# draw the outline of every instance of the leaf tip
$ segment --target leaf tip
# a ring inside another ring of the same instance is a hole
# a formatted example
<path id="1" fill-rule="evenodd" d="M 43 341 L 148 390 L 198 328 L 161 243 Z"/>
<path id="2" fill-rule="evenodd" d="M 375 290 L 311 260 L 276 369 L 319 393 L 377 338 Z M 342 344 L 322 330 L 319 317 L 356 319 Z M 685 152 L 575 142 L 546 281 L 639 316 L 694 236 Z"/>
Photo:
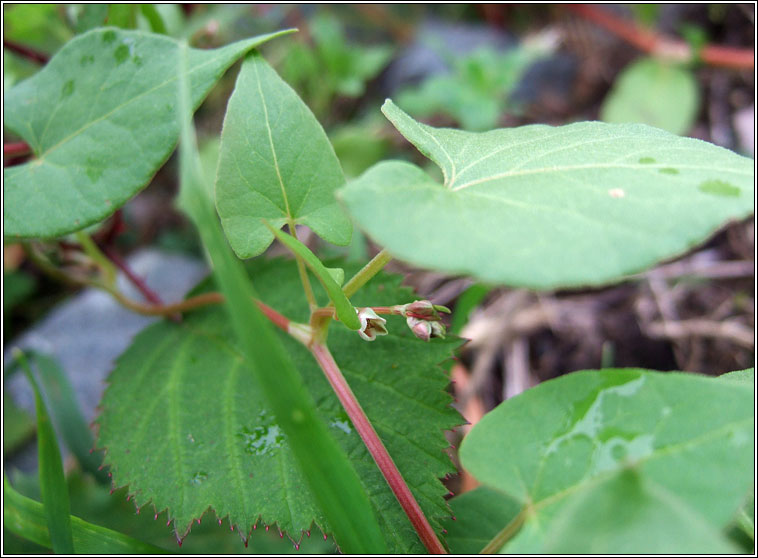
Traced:
<path id="1" fill-rule="evenodd" d="M 381 108 L 382 113 L 389 118 L 388 111 L 396 110 L 398 108 L 397 107 L 392 100 L 390 97 L 386 98 Z"/>

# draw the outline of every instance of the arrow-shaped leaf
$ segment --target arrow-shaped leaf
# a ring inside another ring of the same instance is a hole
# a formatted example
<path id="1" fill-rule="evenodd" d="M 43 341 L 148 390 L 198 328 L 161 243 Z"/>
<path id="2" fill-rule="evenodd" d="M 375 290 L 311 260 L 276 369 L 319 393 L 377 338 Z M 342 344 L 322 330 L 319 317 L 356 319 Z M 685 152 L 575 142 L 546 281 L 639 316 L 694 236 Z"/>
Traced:
<path id="1" fill-rule="evenodd" d="M 479 482 L 521 503 L 523 524 L 488 550 L 496 551 L 509 539 L 503 550 L 519 553 L 563 553 L 730 552 L 732 548 L 719 532 L 732 520 L 752 482 L 754 445 L 753 384 L 674 372 L 663 373 L 634 369 L 609 369 L 574 373 L 543 383 L 507 401 L 485 416 L 468 435 L 461 446 L 461 463 Z"/>
<path id="2" fill-rule="evenodd" d="M 244 62 L 228 105 L 221 138 L 221 148 L 216 185 L 216 203 L 224 230 L 235 253 L 243 259 L 263 253 L 273 240 L 273 235 L 260 220 L 265 219 L 277 229 L 285 225 L 305 224 L 330 243 L 345 245 L 350 241 L 352 229 L 350 221 L 336 202 L 334 191 L 345 183 L 339 162 L 323 129 L 303 101 L 257 53 L 251 53 Z"/>
<path id="3" fill-rule="evenodd" d="M 702 141 L 678 136 L 643 125 L 584 122 L 558 127 L 535 125 L 477 133 L 431 127 L 415 121 L 388 100 L 382 110 L 404 136 L 443 170 L 444 184 L 440 185 L 417 166 L 400 161 L 380 162 L 338 193 L 357 223 L 392 255 L 415 264 L 450 272 L 471 274 L 485 281 L 535 288 L 551 288 L 606 283 L 683 252 L 704 239 L 727 220 L 743 218 L 753 212 L 754 164 L 750 159 Z"/>
<path id="4" fill-rule="evenodd" d="M 146 185 L 173 150 L 179 135 L 175 107 L 177 41 L 161 35 L 102 27 L 84 34 L 68 42 L 40 72 L 6 92 L 4 103 L 5 126 L 17 133 L 30 145 L 36 157 L 27 163 L 4 169 L 4 235 L 14 237 L 55 237 L 81 229 L 108 216 Z M 191 49 L 189 55 L 192 106 L 197 107 L 226 69 L 245 52 L 287 31 L 282 31 L 245 40 L 214 50 Z"/>

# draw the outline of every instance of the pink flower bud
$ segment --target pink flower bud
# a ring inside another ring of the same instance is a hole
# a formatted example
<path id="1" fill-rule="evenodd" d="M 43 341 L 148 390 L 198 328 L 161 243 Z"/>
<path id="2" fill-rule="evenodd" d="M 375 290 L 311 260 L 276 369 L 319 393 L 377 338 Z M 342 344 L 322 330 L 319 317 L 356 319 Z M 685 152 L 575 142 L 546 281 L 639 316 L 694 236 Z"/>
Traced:
<path id="1" fill-rule="evenodd" d="M 432 327 L 430 322 L 410 316 L 407 319 L 407 324 L 416 337 L 424 341 L 429 341 L 432 335 Z"/>
<path id="2" fill-rule="evenodd" d="M 413 317 L 426 320 L 435 321 L 439 321 L 441 318 L 439 312 L 450 313 L 450 311 L 447 307 L 440 305 L 436 305 L 428 300 L 418 300 L 411 303 L 394 307 L 399 310 L 399 313 L 405 317 Z"/>
<path id="3" fill-rule="evenodd" d="M 386 320 L 378 316 L 372 308 L 363 308 L 359 310 L 356 309 L 361 326 L 360 330 L 358 332 L 361 337 L 362 338 L 367 341 L 374 341 L 377 335 L 385 335 L 388 333 L 385 326 Z"/>
<path id="4" fill-rule="evenodd" d="M 403 315 L 407 317 L 410 315 L 416 318 L 438 320 L 439 316 L 432 303 L 427 300 L 417 300 L 404 306 Z"/>

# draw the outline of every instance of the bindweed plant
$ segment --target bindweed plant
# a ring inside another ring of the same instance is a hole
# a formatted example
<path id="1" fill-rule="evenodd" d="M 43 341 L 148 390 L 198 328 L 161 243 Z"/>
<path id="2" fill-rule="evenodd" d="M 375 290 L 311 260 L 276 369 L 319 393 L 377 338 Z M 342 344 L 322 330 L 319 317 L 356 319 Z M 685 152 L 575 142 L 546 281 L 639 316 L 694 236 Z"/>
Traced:
<path id="1" fill-rule="evenodd" d="M 443 171 L 442 185 L 411 162 L 382 161 L 348 184 L 324 130 L 306 105 L 255 49 L 289 30 L 257 37 L 213 50 L 193 50 L 184 42 L 145 32 L 98 27 L 71 40 L 38 73 L 5 92 L 5 125 L 27 143 L 33 157 L 4 171 L 4 239 L 23 242 L 29 257 L 53 277 L 106 290 L 134 312 L 166 317 L 141 332 L 117 361 L 101 403 L 96 442 L 113 487 L 126 487 L 137 510 L 165 511 L 179 541 L 207 514 L 226 520 L 245 542 L 256 527 L 274 525 L 297 544 L 314 529 L 331 535 L 344 553 L 595 552 L 735 552 L 726 530 L 752 521 L 743 508 L 753 484 L 753 370 L 713 377 L 627 368 L 576 372 L 544 383 L 499 405 L 471 430 L 460 449 L 461 464 L 482 486 L 448 502 L 440 479 L 455 472 L 444 433 L 464 421 L 451 406 L 445 367 L 463 340 L 447 335 L 442 317 L 449 309 L 418 298 L 383 268 L 393 257 L 428 269 L 466 274 L 488 284 L 544 289 L 608 284 L 680 254 L 704 240 L 726 222 L 753 212 L 753 161 L 721 148 L 642 125 L 581 122 L 559 127 L 536 125 L 478 133 L 430 127 L 411 118 L 388 99 L 381 110 L 400 133 Z M 179 303 L 133 301 L 116 288 L 114 266 L 89 233 L 150 182 L 179 142 L 179 205 L 198 229 L 213 274 Z M 6 481 L 4 511 L 8 530 L 58 551 L 95 552 L 155 551 L 143 543 L 69 515 L 58 463 L 45 460 L 42 505 L 19 495 Z M 197 150 L 192 114 L 228 67 L 242 57 L 243 61 L 224 119 L 214 185 L 209 182 Z M 350 243 L 353 223 L 384 249 L 363 266 L 321 259 L 298 239 L 300 225 L 336 246 Z M 81 248 L 78 267 L 59 266 L 53 240 L 70 235 Z M 293 258 L 261 259 L 274 240 L 285 247 Z M 40 457 L 51 455 L 55 437 L 42 428 Z M 39 420 L 45 419 L 44 402 L 38 398 Z"/>

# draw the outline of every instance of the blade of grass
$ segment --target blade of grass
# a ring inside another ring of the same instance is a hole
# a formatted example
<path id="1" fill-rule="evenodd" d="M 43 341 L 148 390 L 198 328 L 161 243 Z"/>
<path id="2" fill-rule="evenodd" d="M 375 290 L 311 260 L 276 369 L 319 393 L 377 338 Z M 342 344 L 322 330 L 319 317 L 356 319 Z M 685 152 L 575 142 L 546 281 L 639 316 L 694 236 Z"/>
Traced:
<path id="1" fill-rule="evenodd" d="M 386 553 L 387 547 L 368 498 L 352 465 L 316 412 L 316 407 L 301 378 L 271 327 L 252 300 L 257 297 L 240 263 L 232 253 L 221 230 L 208 189 L 204 187 L 191 115 L 186 74 L 186 43 L 180 51 L 178 88 L 179 92 L 178 106 L 181 121 L 180 156 L 180 205 L 191 217 L 199 231 L 217 282 L 226 299 L 225 306 L 247 362 L 253 372 L 267 403 L 275 414 L 277 422 L 289 440 L 296 461 L 320 507 L 323 511 L 343 552 L 350 554 Z"/>
<path id="2" fill-rule="evenodd" d="M 14 356 L 19 362 L 34 390 L 37 419 L 38 457 L 39 476 L 42 499 L 52 548 L 57 553 L 72 554 L 74 550 L 71 529 L 69 497 L 60 454 L 55 433 L 41 395 L 39 386 L 21 350 L 14 350 Z"/>
<path id="3" fill-rule="evenodd" d="M 148 20 L 151 29 L 154 33 L 163 34 L 168 34 L 162 17 L 153 4 L 140 4 L 140 10 L 143 16 Z"/>
<path id="4" fill-rule="evenodd" d="M 309 268 L 316 276 L 326 291 L 335 308 L 337 316 L 344 325 L 353 330 L 359 330 L 361 325 L 355 309 L 343 292 L 341 287 L 334 279 L 329 271 L 308 247 L 293 236 L 269 226 L 269 230 L 290 250 L 301 257 Z"/>
<path id="5" fill-rule="evenodd" d="M 46 355 L 36 351 L 29 351 L 28 354 L 36 365 L 39 381 L 52 418 L 66 445 L 79 462 L 82 468 L 96 477 L 99 482 L 108 483 L 107 472 L 98 468 L 103 464 L 102 452 L 91 453 L 94 443 L 94 436 L 81 412 L 73 389 L 65 373 L 56 360 Z"/>
<path id="6" fill-rule="evenodd" d="M 148 544 L 112 530 L 92 524 L 74 516 L 70 516 L 71 531 L 74 551 L 80 554 L 153 554 L 170 553 L 167 550 Z M 4 475 L 3 497 L 3 527 L 21 537 L 47 548 L 52 547 L 44 506 L 40 503 L 17 493 Z"/>

